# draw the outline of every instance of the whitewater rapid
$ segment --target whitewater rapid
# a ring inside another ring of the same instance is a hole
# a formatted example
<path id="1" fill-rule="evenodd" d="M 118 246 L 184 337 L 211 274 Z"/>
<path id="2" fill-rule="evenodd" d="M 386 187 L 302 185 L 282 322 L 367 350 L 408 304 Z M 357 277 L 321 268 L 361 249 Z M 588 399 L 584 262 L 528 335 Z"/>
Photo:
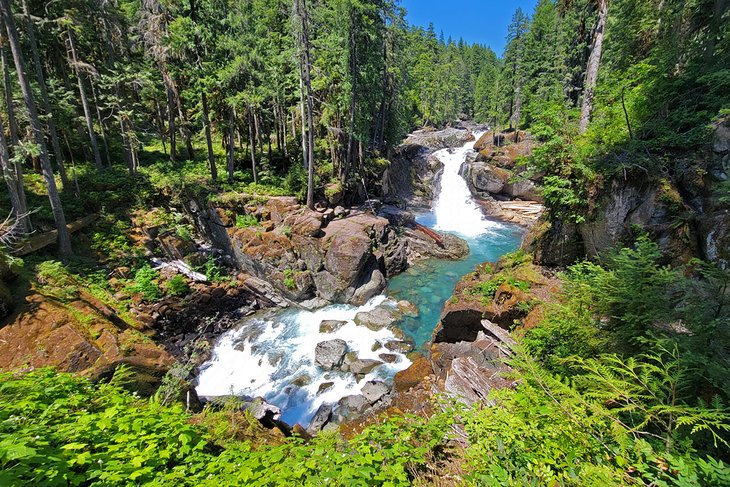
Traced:
<path id="1" fill-rule="evenodd" d="M 335 403 L 345 396 L 359 393 L 366 381 L 378 379 L 388 380 L 397 372 L 410 366 L 411 362 L 404 354 L 389 351 L 382 346 L 397 337 L 387 328 L 375 331 L 355 324 L 354 319 L 358 312 L 371 310 L 385 302 L 387 298 L 381 294 L 360 307 L 345 305 L 332 305 L 313 311 L 291 309 L 245 319 L 239 327 L 226 333 L 219 338 L 214 348 L 212 358 L 202 366 L 196 389 L 197 395 L 206 397 L 230 395 L 261 397 L 282 409 L 284 420 L 293 424 L 297 422 L 305 425 L 320 405 Z M 358 382 L 352 372 L 326 371 L 315 365 L 315 348 L 318 343 L 337 338 L 344 340 L 350 352 L 356 352 L 358 358 L 379 360 L 378 354 L 386 352 L 397 355 L 396 362 L 380 365 Z M 348 323 L 332 333 L 320 333 L 320 323 L 324 320 L 340 320 Z M 327 385 L 326 391 L 319 390 Z"/>

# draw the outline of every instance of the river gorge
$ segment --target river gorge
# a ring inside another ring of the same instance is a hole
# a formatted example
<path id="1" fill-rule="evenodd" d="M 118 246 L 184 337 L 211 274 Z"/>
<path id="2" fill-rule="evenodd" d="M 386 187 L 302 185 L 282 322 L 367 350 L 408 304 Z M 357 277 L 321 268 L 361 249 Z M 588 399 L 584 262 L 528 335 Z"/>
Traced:
<path id="1" fill-rule="evenodd" d="M 313 310 L 291 308 L 262 312 L 247 318 L 217 340 L 210 360 L 201 366 L 196 389 L 200 397 L 213 397 L 230 395 L 260 397 L 283 410 L 281 419 L 290 424 L 308 424 L 315 413 L 323 404 L 333 404 L 348 396 L 357 397 L 365 383 L 391 382 L 394 374 L 410 366 L 409 352 L 416 348 L 424 350 L 432 335 L 445 301 L 450 297 L 458 280 L 481 262 L 497 260 L 501 255 L 518 248 L 521 237 L 521 228 L 487 218 L 474 200 L 460 172 L 461 165 L 473 151 L 474 140 L 470 140 L 460 147 L 437 150 L 433 155 L 443 163 L 443 171 L 431 211 L 419 213 L 415 218 L 420 225 L 442 232 L 449 232 L 467 240 L 470 252 L 466 258 L 459 260 L 425 259 L 390 279 L 386 290 L 360 306 L 336 304 Z M 322 342 L 346 344 L 345 367 L 323 368 L 315 352 Z M 394 320 L 393 326 L 382 326 L 367 317 L 374 312 L 384 313 Z M 416 306 L 417 312 L 406 305 L 404 300 Z"/>

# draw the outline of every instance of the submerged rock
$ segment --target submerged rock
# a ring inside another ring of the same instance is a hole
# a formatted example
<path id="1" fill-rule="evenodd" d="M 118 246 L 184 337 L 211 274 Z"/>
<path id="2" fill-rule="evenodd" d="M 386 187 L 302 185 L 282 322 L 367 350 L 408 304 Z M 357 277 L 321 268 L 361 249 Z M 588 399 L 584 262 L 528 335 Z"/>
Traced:
<path id="1" fill-rule="evenodd" d="M 324 320 L 320 323 L 319 330 L 320 333 L 333 333 L 335 332 L 347 324 L 347 321 L 337 320 Z"/>
<path id="2" fill-rule="evenodd" d="M 330 370 L 340 366 L 347 351 L 347 343 L 341 339 L 334 339 L 318 343 L 315 349 L 315 363 L 325 369 Z"/>
<path id="3" fill-rule="evenodd" d="M 334 382 L 328 381 L 329 382 L 324 382 L 320 384 L 317 392 L 317 396 L 327 391 L 333 387 L 334 386 Z"/>
<path id="4" fill-rule="evenodd" d="M 377 356 L 385 363 L 396 363 L 400 360 L 399 359 L 398 355 L 391 353 L 382 353 Z"/>

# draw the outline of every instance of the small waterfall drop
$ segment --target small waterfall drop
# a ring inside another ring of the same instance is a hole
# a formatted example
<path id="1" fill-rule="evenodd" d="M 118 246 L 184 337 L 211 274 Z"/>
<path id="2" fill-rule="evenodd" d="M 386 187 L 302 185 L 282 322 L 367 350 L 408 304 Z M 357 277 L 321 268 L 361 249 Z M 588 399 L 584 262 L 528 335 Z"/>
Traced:
<path id="1" fill-rule="evenodd" d="M 459 173 L 461 167 L 469 153 L 473 152 L 474 141 L 469 141 L 461 147 L 456 149 L 443 149 L 433 153 L 444 165 L 440 191 L 433 208 L 433 214 L 435 221 L 433 228 L 440 231 L 453 232 L 468 238 L 490 233 L 497 229 L 504 228 L 502 224 L 487 220 L 477 203 L 473 200 L 472 195 L 464 179 Z M 475 133 L 476 141 L 484 132 Z"/>

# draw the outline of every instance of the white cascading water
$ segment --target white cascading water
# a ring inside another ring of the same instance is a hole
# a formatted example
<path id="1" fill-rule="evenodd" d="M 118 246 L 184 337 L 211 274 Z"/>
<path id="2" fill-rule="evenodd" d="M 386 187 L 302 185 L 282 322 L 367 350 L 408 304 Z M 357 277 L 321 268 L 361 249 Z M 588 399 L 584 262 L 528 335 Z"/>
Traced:
<path id="1" fill-rule="evenodd" d="M 315 349 L 318 342 L 339 338 L 347 342 L 349 350 L 356 352 L 359 359 L 378 359 L 379 353 L 395 353 L 383 348 L 373 351 L 376 341 L 382 347 L 387 341 L 396 339 L 391 330 L 385 329 L 374 331 L 354 323 L 357 312 L 371 310 L 385 301 L 386 297 L 381 295 L 372 299 L 363 306 L 333 305 L 315 311 L 287 310 L 261 317 L 253 317 L 243 320 L 241 326 L 222 335 L 214 347 L 212 358 L 202 366 L 196 390 L 199 396 L 215 396 L 232 395 L 261 397 L 282 409 L 284 421 L 306 425 L 321 404 L 331 404 L 348 395 L 360 394 L 360 390 L 367 380 L 392 378 L 395 373 L 408 367 L 412 363 L 402 354 L 398 354 L 396 363 L 380 365 L 358 382 L 353 374 L 337 371 L 326 371 L 315 365 Z M 323 320 L 347 320 L 347 325 L 332 333 L 320 333 L 319 328 Z M 331 381 L 331 386 L 320 393 L 320 385 Z"/>
<path id="2" fill-rule="evenodd" d="M 470 141 L 460 148 L 454 149 L 443 149 L 433 153 L 444 165 L 440 192 L 434 204 L 433 211 L 435 219 L 434 229 L 441 231 L 457 233 L 467 238 L 471 238 L 488 233 L 493 230 L 503 228 L 502 224 L 486 219 L 483 212 L 474 200 L 465 180 L 459 173 L 460 169 L 468 154 L 473 152 L 474 141 Z M 478 131 L 475 135 L 477 141 L 484 133 Z"/>

